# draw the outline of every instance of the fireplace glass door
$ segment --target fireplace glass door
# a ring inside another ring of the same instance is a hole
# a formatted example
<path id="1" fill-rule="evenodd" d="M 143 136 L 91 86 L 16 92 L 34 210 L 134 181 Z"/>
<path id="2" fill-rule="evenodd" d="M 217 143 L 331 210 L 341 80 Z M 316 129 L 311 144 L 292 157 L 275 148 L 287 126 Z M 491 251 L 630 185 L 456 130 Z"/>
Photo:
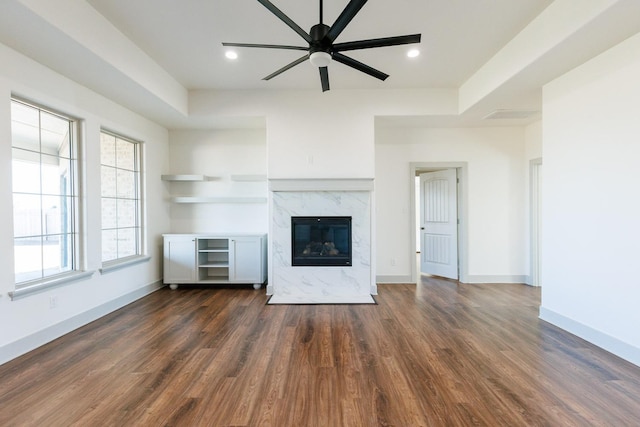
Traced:
<path id="1" fill-rule="evenodd" d="M 292 266 L 351 266 L 352 261 L 351 238 L 351 217 L 292 217 Z"/>

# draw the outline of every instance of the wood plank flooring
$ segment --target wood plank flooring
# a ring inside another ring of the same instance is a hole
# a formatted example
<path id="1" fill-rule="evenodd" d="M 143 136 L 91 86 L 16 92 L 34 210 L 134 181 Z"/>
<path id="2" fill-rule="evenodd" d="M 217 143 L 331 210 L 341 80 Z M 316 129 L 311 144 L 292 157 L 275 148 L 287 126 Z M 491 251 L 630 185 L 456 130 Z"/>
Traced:
<path id="1" fill-rule="evenodd" d="M 164 289 L 0 367 L 0 426 L 471 426 L 640 426 L 640 369 L 538 319 L 539 289 L 518 285 L 462 285 L 449 281 L 424 277 L 419 285 L 379 285 L 378 305 L 267 305 L 265 293 L 248 288 L 196 288 Z"/>

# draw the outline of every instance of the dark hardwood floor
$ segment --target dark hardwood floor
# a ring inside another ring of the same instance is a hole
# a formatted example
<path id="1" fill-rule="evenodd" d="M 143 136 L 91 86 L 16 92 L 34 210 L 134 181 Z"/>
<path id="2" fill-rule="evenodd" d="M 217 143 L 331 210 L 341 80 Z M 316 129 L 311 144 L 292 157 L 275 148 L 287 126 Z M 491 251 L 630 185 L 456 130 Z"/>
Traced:
<path id="1" fill-rule="evenodd" d="M 640 426 L 640 369 L 538 319 L 539 289 L 518 285 L 461 285 L 447 280 L 424 279 L 417 285 L 379 285 L 378 305 L 345 305 L 269 306 L 263 290 L 200 288 L 164 289 L 0 367 L 0 426 L 376 426 L 592 426 Z"/>

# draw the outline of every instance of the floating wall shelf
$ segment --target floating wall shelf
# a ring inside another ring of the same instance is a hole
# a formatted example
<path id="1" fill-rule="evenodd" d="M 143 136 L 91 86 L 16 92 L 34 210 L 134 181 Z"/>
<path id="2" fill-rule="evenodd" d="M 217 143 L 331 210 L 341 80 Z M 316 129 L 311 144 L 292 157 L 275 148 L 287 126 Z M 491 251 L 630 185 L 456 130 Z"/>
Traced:
<path id="1" fill-rule="evenodd" d="M 214 176 L 194 174 L 175 174 L 171 175 L 161 175 L 161 179 L 165 181 L 169 181 L 176 182 L 178 181 L 191 182 L 212 181 L 220 178 Z"/>
<path id="2" fill-rule="evenodd" d="M 212 203 L 235 204 L 258 204 L 267 202 L 267 197 L 209 197 L 187 196 L 178 196 L 171 198 L 171 201 L 175 203 Z"/>

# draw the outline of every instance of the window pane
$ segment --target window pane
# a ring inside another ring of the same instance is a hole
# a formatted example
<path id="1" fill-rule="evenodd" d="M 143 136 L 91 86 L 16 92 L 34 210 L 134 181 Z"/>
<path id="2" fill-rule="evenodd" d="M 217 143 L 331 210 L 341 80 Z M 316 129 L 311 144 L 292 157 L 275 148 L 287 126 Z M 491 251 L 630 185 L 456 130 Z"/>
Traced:
<path id="1" fill-rule="evenodd" d="M 132 170 L 136 170 L 135 165 L 135 144 L 125 140 L 117 138 L 116 145 L 117 167 L 123 169 Z"/>
<path id="2" fill-rule="evenodd" d="M 117 204 L 116 199 L 112 198 L 102 198 L 102 230 L 117 228 L 117 212 L 116 208 Z"/>
<path id="3" fill-rule="evenodd" d="M 139 214 L 140 190 L 138 185 L 139 171 L 138 143 L 122 138 L 108 134 L 102 133 L 101 139 L 102 167 L 102 198 L 103 262 L 138 254 L 140 253 L 140 241 Z M 114 161 L 110 155 L 116 156 Z"/>
<path id="4" fill-rule="evenodd" d="M 43 269 L 45 277 L 71 270 L 71 251 L 72 247 L 70 237 L 69 235 L 57 235 L 53 236 L 45 236 L 42 247 L 43 247 Z"/>
<path id="5" fill-rule="evenodd" d="M 118 256 L 119 258 L 136 255 L 137 252 L 136 247 L 136 229 L 132 228 L 126 228 L 124 229 L 118 229 Z"/>
<path id="6" fill-rule="evenodd" d="M 41 138 L 42 152 L 48 154 L 57 156 L 63 147 L 68 141 L 70 129 L 70 125 L 69 120 L 53 114 L 43 111 L 41 113 Z"/>
<path id="7" fill-rule="evenodd" d="M 70 189 L 69 187 L 70 181 L 68 178 L 70 165 L 68 160 L 63 159 L 47 155 L 42 155 L 42 194 L 61 195 L 69 194 Z"/>
<path id="8" fill-rule="evenodd" d="M 20 282 L 42 278 L 42 247 L 41 236 L 34 238 L 30 238 L 14 239 L 14 256 L 15 278 L 16 282 Z"/>
<path id="9" fill-rule="evenodd" d="M 17 286 L 26 281 L 45 279 L 51 276 L 72 270 L 76 266 L 75 221 L 77 206 L 74 181 L 76 164 L 72 158 L 75 152 L 72 129 L 75 123 L 71 120 L 36 107 L 12 99 L 12 172 L 15 274 Z"/>
<path id="10" fill-rule="evenodd" d="M 118 199 L 117 204 L 117 225 L 119 228 L 126 227 L 134 227 L 136 224 L 136 201 L 130 200 Z"/>
<path id="11" fill-rule="evenodd" d="M 112 167 L 102 166 L 101 169 L 101 191 L 102 197 L 116 197 L 116 169 Z"/>
<path id="12" fill-rule="evenodd" d="M 117 169 L 117 197 L 122 198 L 135 198 L 136 194 L 136 185 L 135 181 L 136 175 L 134 172 L 125 170 Z"/>
<path id="13" fill-rule="evenodd" d="M 73 200 L 71 197 L 51 196 L 43 196 L 42 201 L 43 208 L 42 215 L 43 215 L 42 222 L 44 229 L 42 233 L 44 235 L 54 235 L 62 233 L 72 233 L 72 206 Z"/>
<path id="14" fill-rule="evenodd" d="M 13 197 L 14 236 L 15 237 L 39 236 L 42 234 L 41 199 L 41 195 L 14 194 Z"/>
<path id="15" fill-rule="evenodd" d="M 41 190 L 40 181 L 40 154 L 15 148 L 12 151 L 13 155 L 12 170 L 12 185 L 14 193 L 26 193 L 39 194 Z"/>
<path id="16" fill-rule="evenodd" d="M 13 147 L 17 147 L 34 151 L 40 151 L 39 110 L 21 103 L 16 102 L 12 102 L 11 106 L 12 130 L 12 143 Z"/>
<path id="17" fill-rule="evenodd" d="M 117 232 L 117 230 L 102 230 L 102 261 L 108 261 L 113 260 L 118 258 Z"/>
<path id="18" fill-rule="evenodd" d="M 115 136 L 110 135 L 105 133 L 101 133 L 101 164 L 116 167 L 116 159 Z"/>

